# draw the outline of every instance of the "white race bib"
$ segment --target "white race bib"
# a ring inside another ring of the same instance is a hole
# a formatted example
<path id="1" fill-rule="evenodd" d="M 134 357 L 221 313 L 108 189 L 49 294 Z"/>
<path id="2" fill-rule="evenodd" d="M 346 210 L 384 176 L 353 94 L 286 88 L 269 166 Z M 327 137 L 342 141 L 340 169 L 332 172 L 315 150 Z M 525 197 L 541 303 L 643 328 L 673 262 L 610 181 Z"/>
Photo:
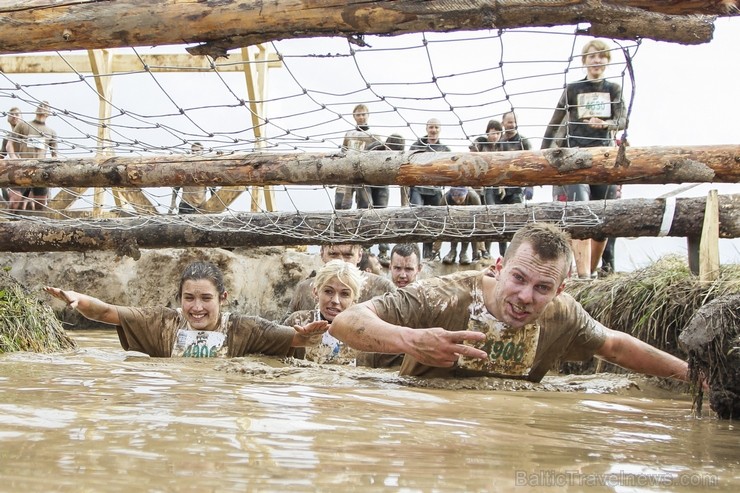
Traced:
<path id="1" fill-rule="evenodd" d="M 592 117 L 603 119 L 607 119 L 611 117 L 611 98 L 609 92 L 596 92 L 592 93 L 582 93 L 577 95 L 577 110 L 578 120 L 590 119 Z"/>
<path id="2" fill-rule="evenodd" d="M 470 317 L 467 330 L 485 333 L 487 337 L 483 344 L 478 343 L 474 346 L 484 351 L 489 355 L 489 360 L 482 360 L 460 356 L 457 366 L 461 368 L 485 372 L 499 376 L 514 377 L 525 377 L 529 375 L 535 360 L 535 356 L 539 340 L 540 327 L 536 324 L 530 324 L 520 329 L 514 329 L 499 321 L 489 313 L 479 313 Z"/>
<path id="3" fill-rule="evenodd" d="M 225 349 L 224 345 L 226 338 L 226 334 L 214 331 L 200 331 L 185 329 L 179 329 L 177 335 L 175 344 L 172 353 L 172 357 L 190 357 L 195 358 L 218 357 L 223 355 L 219 354 Z"/>

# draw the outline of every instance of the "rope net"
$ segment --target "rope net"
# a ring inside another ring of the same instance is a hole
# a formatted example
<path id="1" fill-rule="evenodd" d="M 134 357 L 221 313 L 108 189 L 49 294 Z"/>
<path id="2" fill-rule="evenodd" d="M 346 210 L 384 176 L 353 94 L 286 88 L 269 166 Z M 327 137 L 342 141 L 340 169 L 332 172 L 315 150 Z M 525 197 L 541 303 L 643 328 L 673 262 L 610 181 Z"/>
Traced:
<path id="1" fill-rule="evenodd" d="M 440 121 L 440 142 L 454 152 L 468 152 L 477 137 L 485 137 L 488 120 L 501 120 L 504 113 L 515 111 L 519 133 L 537 150 L 565 84 L 584 78 L 580 48 L 592 38 L 580 35 L 577 28 L 530 29 L 445 33 L 421 33 L 391 37 L 378 36 L 285 40 L 243 50 L 223 60 L 185 55 L 184 47 L 169 47 L 146 50 L 135 48 L 112 50 L 112 72 L 95 75 L 79 61 L 88 59 L 87 53 L 61 52 L 45 55 L 47 69 L 0 72 L 0 108 L 4 117 L 16 106 L 23 120 L 32 122 L 37 105 L 47 100 L 51 113 L 46 124 L 55 131 L 58 158 L 181 155 L 191 160 L 196 153 L 207 167 L 210 160 L 238 153 L 342 153 L 346 133 L 356 128 L 353 111 L 360 104 L 367 106 L 369 131 L 382 143 L 391 135 L 399 137 L 405 151 L 426 133 L 426 123 L 433 118 Z M 251 211 L 269 216 L 269 230 L 313 244 L 328 241 L 363 241 L 401 237 L 414 231 L 402 231 L 386 216 L 368 213 L 367 220 L 378 220 L 373 239 L 347 232 L 338 238 L 336 231 L 317 230 L 300 221 L 280 219 L 313 211 L 337 212 L 335 185 L 327 184 L 320 186 L 289 185 L 269 187 L 270 204 L 263 203 L 265 188 L 249 187 L 233 202 L 219 204 L 219 212 L 207 214 L 207 222 L 192 220 L 206 213 L 196 204 L 188 214 L 182 213 L 182 195 L 193 192 L 162 187 L 141 189 L 138 201 L 113 189 L 51 189 L 44 205 L 28 193 L 22 210 L 0 209 L 0 219 L 59 224 L 60 219 L 70 226 L 88 224 L 91 217 L 133 217 L 160 224 L 187 224 L 194 228 L 257 231 Z M 464 218 L 451 215 L 436 223 L 422 217 L 412 229 L 424 228 L 462 238 L 499 232 L 518 225 L 485 213 Z M 611 57 L 604 78 L 620 85 L 628 106 L 636 83 L 629 70 L 640 43 L 607 40 Z M 598 209 L 586 213 L 562 215 L 562 226 L 591 226 L 599 223 Z M 387 207 L 399 207 L 408 203 L 408 189 L 390 186 Z M 126 222 L 99 222 L 99 227 L 122 228 Z M 14 139 L 7 125 L 2 130 L 3 138 Z M 100 99 L 109 105 L 108 115 L 101 110 Z M 205 200 L 217 189 L 202 189 Z M 562 210 L 562 204 L 552 203 L 552 210 Z M 65 195 L 63 206 L 53 198 Z"/>

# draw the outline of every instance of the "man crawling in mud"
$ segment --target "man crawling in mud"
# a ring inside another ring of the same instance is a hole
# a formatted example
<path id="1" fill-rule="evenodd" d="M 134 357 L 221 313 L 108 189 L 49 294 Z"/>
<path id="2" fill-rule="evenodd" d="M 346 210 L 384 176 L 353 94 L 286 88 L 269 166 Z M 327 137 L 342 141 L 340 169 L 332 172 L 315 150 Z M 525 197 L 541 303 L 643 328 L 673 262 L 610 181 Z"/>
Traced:
<path id="1" fill-rule="evenodd" d="M 607 328 L 592 318 L 574 298 L 563 292 L 572 261 L 569 235 L 552 224 L 528 223 L 515 234 L 505 255 L 488 272 L 470 271 L 423 280 L 403 289 L 349 308 L 335 318 L 329 330 L 334 337 L 361 351 L 406 354 L 400 370 L 401 375 L 433 377 L 449 377 L 490 375 L 539 382 L 558 361 L 583 361 L 595 356 L 633 371 L 661 377 L 672 377 L 684 381 L 688 379 L 686 362 L 653 347 L 628 334 Z"/>

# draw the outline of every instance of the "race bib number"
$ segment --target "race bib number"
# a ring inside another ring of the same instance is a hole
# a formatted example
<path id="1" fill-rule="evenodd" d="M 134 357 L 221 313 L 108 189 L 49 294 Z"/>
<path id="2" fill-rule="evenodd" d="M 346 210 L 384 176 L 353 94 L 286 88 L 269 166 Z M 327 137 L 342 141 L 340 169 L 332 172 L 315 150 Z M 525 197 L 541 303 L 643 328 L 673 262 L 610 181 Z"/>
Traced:
<path id="1" fill-rule="evenodd" d="M 607 119 L 611 117 L 611 99 L 609 93 L 595 92 L 597 93 L 586 93 L 578 94 L 578 109 L 577 114 L 579 120 L 590 119 L 588 118 L 594 117 L 602 119 Z"/>
<path id="2" fill-rule="evenodd" d="M 486 341 L 474 345 L 489 355 L 489 360 L 481 360 L 459 356 L 458 367 L 483 372 L 499 376 L 512 377 L 525 377 L 529 375 L 535 360 L 535 356 L 539 339 L 540 325 L 531 324 L 519 329 L 514 329 L 496 319 L 490 315 L 472 315 L 468 324 L 468 330 L 486 333 Z"/>
<path id="3" fill-rule="evenodd" d="M 218 357 L 224 357 L 227 349 L 225 345 L 226 334 L 214 331 L 200 331 L 185 329 L 178 330 L 174 347 L 172 353 L 172 357 L 188 357 L 195 358 Z"/>

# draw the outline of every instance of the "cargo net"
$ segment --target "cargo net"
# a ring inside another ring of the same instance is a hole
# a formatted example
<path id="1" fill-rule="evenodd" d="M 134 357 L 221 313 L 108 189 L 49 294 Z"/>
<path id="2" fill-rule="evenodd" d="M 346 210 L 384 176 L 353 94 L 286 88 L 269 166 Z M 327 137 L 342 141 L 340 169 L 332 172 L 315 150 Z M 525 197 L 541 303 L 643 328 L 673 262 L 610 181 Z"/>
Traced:
<path id="1" fill-rule="evenodd" d="M 117 156 L 154 157 L 166 155 L 202 159 L 204 167 L 212 160 L 241 153 L 341 153 L 347 132 L 356 128 L 353 111 L 360 104 L 367 106 L 369 131 L 382 143 L 395 134 L 405 151 L 426 134 L 426 122 L 435 117 L 441 125 L 440 141 L 453 152 L 468 152 L 478 137 L 485 137 L 489 120 L 501 121 L 504 113 L 515 111 L 519 134 L 528 138 L 532 149 L 537 149 L 565 84 L 585 77 L 580 48 L 591 40 L 576 27 L 545 30 L 523 29 L 451 33 L 421 33 L 392 37 L 375 36 L 286 40 L 239 50 L 221 59 L 187 55 L 183 47 L 111 50 L 110 73 L 92 74 L 88 52 L 47 54 L 37 73 L 26 69 L 0 72 L 0 108 L 4 117 L 13 106 L 19 108 L 22 120 L 31 121 L 40 102 L 48 101 L 51 113 L 46 124 L 56 131 L 60 159 Z M 420 230 L 461 237 L 499 233 L 538 218 L 537 211 L 545 211 L 548 218 L 564 209 L 539 188 L 540 206 L 524 219 L 483 213 L 466 217 L 450 214 L 440 221 L 423 217 L 423 206 L 409 208 L 420 219 L 403 230 L 387 215 L 371 213 L 381 204 L 370 205 L 363 221 L 379 221 L 375 227 L 356 232 L 314 227 L 294 217 L 316 211 L 341 215 L 340 208 L 357 207 L 357 188 L 352 201 L 341 207 L 336 201 L 337 186 L 329 183 L 321 186 L 289 185 L 265 187 L 241 187 L 225 202 L 216 188 L 205 188 L 189 210 L 180 203 L 189 190 L 163 187 L 143 189 L 50 188 L 46 203 L 40 203 L 31 189 L 15 189 L 14 210 L 6 200 L 0 219 L 86 226 L 93 220 L 100 228 L 122 228 L 133 217 L 132 229 L 145 223 L 184 224 L 194 228 L 278 233 L 313 244 L 328 241 L 362 241 L 403 236 Z M 628 117 L 634 85 L 630 63 L 640 43 L 605 39 L 612 55 L 604 77 L 621 85 Z M 562 215 L 558 222 L 565 226 L 592 226 L 600 223 L 598 209 Z M 408 205 L 408 188 L 390 186 L 387 208 Z M 14 138 L 5 125 L 2 138 Z M 101 218 L 126 218 L 114 221 L 97 221 Z M 34 55 L 23 65 L 31 68 Z"/>

